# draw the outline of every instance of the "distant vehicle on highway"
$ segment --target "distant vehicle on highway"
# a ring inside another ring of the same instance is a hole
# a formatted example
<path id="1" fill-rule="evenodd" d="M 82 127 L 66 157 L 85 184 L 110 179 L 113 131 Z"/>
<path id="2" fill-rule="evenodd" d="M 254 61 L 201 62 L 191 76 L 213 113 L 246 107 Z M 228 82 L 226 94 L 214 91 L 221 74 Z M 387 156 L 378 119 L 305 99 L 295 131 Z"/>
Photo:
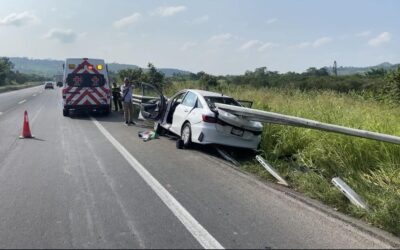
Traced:
<path id="1" fill-rule="evenodd" d="M 68 58 L 63 66 L 64 68 L 64 77 L 65 81 L 63 84 L 62 94 L 63 102 L 63 115 L 66 116 L 70 115 L 70 111 L 101 112 L 105 114 L 109 114 L 111 110 L 111 98 L 107 67 L 103 59 L 76 58 Z"/>
<path id="2" fill-rule="evenodd" d="M 54 89 L 54 86 L 52 82 L 46 82 L 45 85 L 45 87 L 43 88 L 48 89 Z"/>
<path id="3" fill-rule="evenodd" d="M 175 134 L 181 137 L 177 142 L 177 148 L 189 147 L 191 143 L 206 144 L 217 144 L 249 149 L 257 149 L 261 139 L 262 125 L 260 122 L 246 120 L 237 116 L 216 108 L 214 103 L 221 103 L 238 106 L 242 106 L 239 102 L 229 96 L 225 96 L 219 93 L 193 89 L 187 89 L 179 91 L 168 100 L 153 85 L 142 83 L 142 94 L 145 98 L 141 105 L 141 114 L 144 118 L 155 122 L 154 128 L 159 134 L 166 130 Z"/>
<path id="4" fill-rule="evenodd" d="M 55 75 L 54 77 L 57 87 L 62 87 L 63 85 L 63 75 Z"/>

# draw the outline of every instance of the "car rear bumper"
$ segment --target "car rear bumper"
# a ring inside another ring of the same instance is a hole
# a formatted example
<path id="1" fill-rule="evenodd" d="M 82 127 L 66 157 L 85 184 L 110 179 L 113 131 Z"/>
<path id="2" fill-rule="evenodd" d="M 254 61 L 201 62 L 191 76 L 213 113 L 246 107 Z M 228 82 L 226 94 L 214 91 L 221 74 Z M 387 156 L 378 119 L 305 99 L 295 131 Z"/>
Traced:
<path id="1" fill-rule="evenodd" d="M 197 124 L 192 124 L 192 141 L 196 143 L 203 144 L 217 144 L 242 148 L 257 149 L 259 144 L 261 140 L 261 135 L 255 135 L 254 133 L 245 130 L 243 136 L 239 136 L 231 134 L 232 126 L 224 126 L 217 124 L 201 122 Z"/>

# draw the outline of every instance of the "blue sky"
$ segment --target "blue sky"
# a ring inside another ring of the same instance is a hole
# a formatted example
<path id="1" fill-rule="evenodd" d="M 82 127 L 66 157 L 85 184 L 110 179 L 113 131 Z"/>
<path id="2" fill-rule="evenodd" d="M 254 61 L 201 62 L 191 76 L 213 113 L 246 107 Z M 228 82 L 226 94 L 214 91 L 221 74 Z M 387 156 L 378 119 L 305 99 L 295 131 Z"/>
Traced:
<path id="1" fill-rule="evenodd" d="M 43 0 L 0 0 L 0 56 L 23 56 L 37 58 L 63 59 L 67 57 L 90 57 L 103 58 L 108 62 L 130 63 L 145 67 L 149 61 L 160 67 L 173 67 L 197 72 L 202 70 L 215 74 L 237 74 L 263 66 L 282 72 L 293 71 L 301 72 L 311 66 L 318 67 L 332 65 L 335 59 L 341 66 L 368 66 L 387 61 L 393 63 L 400 63 L 400 1 L 378 0 L 315 1 L 307 0 L 277 1 L 219 0 L 199 1 L 151 1 L 105 0 L 65 1 Z"/>

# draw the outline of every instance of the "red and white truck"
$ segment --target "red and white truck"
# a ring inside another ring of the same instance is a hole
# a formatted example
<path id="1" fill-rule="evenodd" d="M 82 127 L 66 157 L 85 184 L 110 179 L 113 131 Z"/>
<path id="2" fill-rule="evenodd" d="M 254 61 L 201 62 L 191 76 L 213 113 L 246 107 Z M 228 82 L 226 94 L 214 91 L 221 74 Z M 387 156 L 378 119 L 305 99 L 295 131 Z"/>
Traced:
<path id="1" fill-rule="evenodd" d="M 67 58 L 64 65 L 62 97 L 63 99 L 63 116 L 69 116 L 71 111 L 100 112 L 105 114 L 109 114 L 111 110 L 111 99 L 110 82 L 109 82 L 107 66 L 103 59 L 75 58 Z"/>

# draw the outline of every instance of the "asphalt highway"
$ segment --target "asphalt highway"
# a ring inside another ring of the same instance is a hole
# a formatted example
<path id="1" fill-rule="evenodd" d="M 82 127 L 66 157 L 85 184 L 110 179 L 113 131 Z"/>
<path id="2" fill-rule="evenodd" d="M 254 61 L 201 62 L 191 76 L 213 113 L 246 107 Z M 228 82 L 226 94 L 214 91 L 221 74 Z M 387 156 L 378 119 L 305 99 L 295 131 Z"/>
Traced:
<path id="1" fill-rule="evenodd" d="M 138 136 L 138 131 L 148 130 L 139 121 L 137 126 L 124 126 L 121 113 L 114 112 L 109 116 L 81 115 L 70 118 L 62 115 L 60 88 L 45 90 L 42 86 L 0 94 L 0 248 L 315 248 L 389 248 L 396 239 L 387 242 L 386 234 L 374 229 L 377 234 L 370 234 L 368 226 L 364 229 L 323 210 L 319 209 L 234 168 L 220 160 L 199 150 L 178 150 L 175 146 L 175 141 L 166 137 L 144 142 Z M 27 109 L 34 139 L 17 139 L 21 132 L 23 113 Z"/>

